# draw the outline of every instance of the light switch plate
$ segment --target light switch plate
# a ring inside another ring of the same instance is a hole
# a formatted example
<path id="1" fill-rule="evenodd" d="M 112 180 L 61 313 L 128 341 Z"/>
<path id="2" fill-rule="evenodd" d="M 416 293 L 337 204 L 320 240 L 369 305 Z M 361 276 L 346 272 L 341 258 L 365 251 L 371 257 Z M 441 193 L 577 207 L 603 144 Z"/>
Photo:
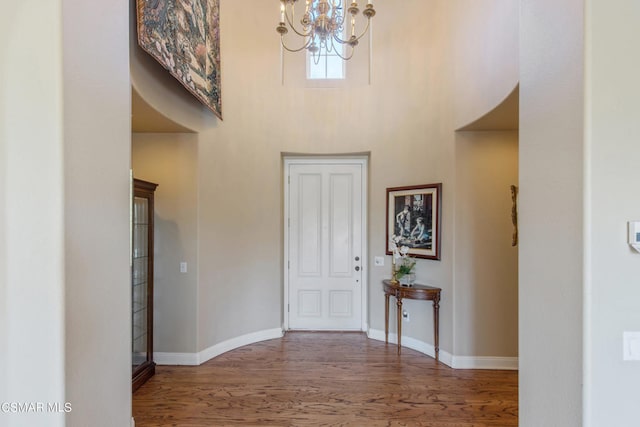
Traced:
<path id="1" fill-rule="evenodd" d="M 640 361 L 640 332 L 636 331 L 625 331 L 623 334 L 623 360 L 628 361 Z"/>
<path id="2" fill-rule="evenodd" d="M 382 256 L 376 256 L 374 259 L 374 265 L 377 266 L 384 266 L 384 257 Z"/>
<path id="3" fill-rule="evenodd" d="M 180 262 L 180 272 L 182 273 L 186 273 L 187 271 L 187 262 Z"/>
<path id="4" fill-rule="evenodd" d="M 630 246 L 634 248 L 638 252 L 640 252 L 640 221 L 628 221 L 628 242 Z"/>

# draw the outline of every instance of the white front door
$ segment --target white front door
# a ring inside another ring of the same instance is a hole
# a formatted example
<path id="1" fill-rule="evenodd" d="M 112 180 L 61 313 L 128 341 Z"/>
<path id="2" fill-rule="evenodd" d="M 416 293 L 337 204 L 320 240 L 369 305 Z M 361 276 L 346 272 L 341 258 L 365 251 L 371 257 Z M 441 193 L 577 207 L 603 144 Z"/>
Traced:
<path id="1" fill-rule="evenodd" d="M 363 230 L 365 170 L 364 160 L 350 163 L 288 163 L 287 168 L 288 194 L 286 212 L 288 226 L 287 235 L 286 272 L 288 280 L 285 286 L 287 308 L 288 329 L 311 330 L 363 330 L 363 300 L 366 295 L 363 282 L 364 252 Z"/>

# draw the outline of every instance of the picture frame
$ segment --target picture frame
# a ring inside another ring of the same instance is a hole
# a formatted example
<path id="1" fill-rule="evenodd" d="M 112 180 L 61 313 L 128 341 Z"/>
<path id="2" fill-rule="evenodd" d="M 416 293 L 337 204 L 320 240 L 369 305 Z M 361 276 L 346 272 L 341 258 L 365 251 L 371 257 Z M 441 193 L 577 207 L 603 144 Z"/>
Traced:
<path id="1" fill-rule="evenodd" d="M 441 217 L 442 195 L 442 183 L 386 188 L 386 254 L 391 256 L 390 239 L 394 236 L 402 236 L 398 246 L 407 246 L 409 250 L 409 255 L 418 258 L 436 260 L 441 260 Z"/>

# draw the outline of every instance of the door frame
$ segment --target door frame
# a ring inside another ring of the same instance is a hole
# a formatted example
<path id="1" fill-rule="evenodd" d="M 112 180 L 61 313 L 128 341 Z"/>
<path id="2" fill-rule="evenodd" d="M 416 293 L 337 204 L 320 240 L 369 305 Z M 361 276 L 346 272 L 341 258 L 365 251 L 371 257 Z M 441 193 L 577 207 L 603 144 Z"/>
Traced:
<path id="1" fill-rule="evenodd" d="M 289 184 L 290 180 L 289 169 L 290 165 L 309 165 L 356 164 L 361 166 L 362 174 L 362 197 L 361 201 L 362 223 L 361 243 L 362 251 L 361 257 L 362 261 L 361 308 L 361 331 L 368 331 L 368 255 L 368 169 L 369 155 L 363 155 L 351 156 L 283 156 L 283 192 L 284 196 L 283 213 L 284 244 L 283 269 L 283 287 L 284 293 L 283 316 L 283 330 L 290 330 L 289 323 L 289 276 L 288 272 L 289 258 L 289 229 L 288 225 L 290 221 L 289 208 Z"/>

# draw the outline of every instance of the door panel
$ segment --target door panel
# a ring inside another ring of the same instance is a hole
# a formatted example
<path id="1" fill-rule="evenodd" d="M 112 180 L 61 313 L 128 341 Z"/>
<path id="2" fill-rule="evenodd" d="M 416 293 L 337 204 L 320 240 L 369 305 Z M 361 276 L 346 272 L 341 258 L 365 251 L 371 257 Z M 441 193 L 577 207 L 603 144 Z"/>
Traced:
<path id="1" fill-rule="evenodd" d="M 338 330 L 362 330 L 362 240 L 363 236 L 362 203 L 362 164 L 291 164 L 288 170 L 290 180 L 288 213 L 289 223 L 288 237 L 289 329 Z"/>
<path id="2" fill-rule="evenodd" d="M 298 191 L 298 197 L 299 203 L 297 207 L 299 211 L 298 250 L 297 254 L 298 260 L 298 275 L 308 277 L 319 277 L 321 273 L 322 241 L 322 225 L 321 182 L 322 176 L 319 174 L 301 174 L 298 178 L 299 182 Z"/>
<path id="3" fill-rule="evenodd" d="M 344 317 L 351 317 L 353 314 L 352 307 L 353 309 L 353 292 L 349 291 L 334 291 L 329 291 L 330 299 L 330 307 L 329 305 L 330 316 L 335 317 L 335 316 Z"/>
<path id="4" fill-rule="evenodd" d="M 330 195 L 329 200 L 330 204 L 329 227 L 330 231 L 329 246 L 330 263 L 329 270 L 330 277 L 349 277 L 352 275 L 353 235 L 351 228 L 353 225 L 351 204 L 353 197 L 353 177 L 350 175 L 336 175 L 332 174 L 330 177 Z"/>
<path id="5" fill-rule="evenodd" d="M 321 292 L 318 290 L 298 290 L 299 305 L 298 310 L 299 316 L 306 317 L 317 317 L 321 315 Z"/>

